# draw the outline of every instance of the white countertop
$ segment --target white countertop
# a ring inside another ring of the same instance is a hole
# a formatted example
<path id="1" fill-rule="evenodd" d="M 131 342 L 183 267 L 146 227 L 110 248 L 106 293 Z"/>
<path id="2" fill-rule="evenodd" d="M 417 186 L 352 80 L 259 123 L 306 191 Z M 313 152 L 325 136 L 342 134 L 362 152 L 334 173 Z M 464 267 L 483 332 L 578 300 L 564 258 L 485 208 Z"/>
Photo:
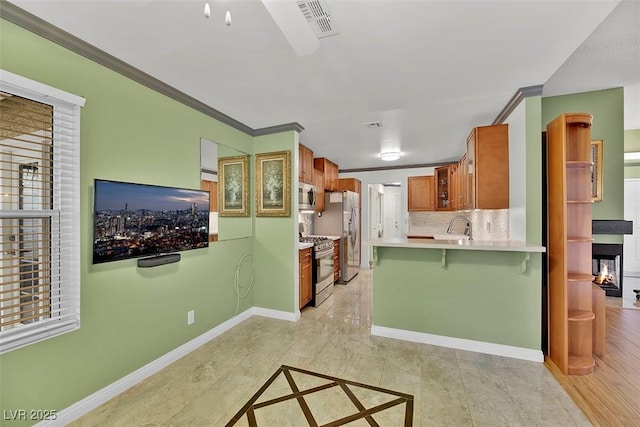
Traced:
<path id="1" fill-rule="evenodd" d="M 422 248 L 425 249 L 452 249 L 469 250 L 492 251 L 531 252 L 545 252 L 546 248 L 541 245 L 517 241 L 491 241 L 469 240 L 442 240 L 430 239 L 408 238 L 385 238 L 383 239 L 370 239 L 369 244 L 374 247 Z"/>
<path id="2" fill-rule="evenodd" d="M 315 245 L 312 243 L 306 243 L 298 242 L 298 249 L 300 250 L 313 247 Z"/>

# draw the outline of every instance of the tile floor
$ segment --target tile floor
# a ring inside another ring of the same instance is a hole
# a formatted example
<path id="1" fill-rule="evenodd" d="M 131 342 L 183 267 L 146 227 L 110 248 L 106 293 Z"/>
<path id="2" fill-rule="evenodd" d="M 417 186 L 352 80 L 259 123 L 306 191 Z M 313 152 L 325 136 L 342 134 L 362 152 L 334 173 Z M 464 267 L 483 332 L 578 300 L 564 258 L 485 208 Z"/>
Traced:
<path id="1" fill-rule="evenodd" d="M 543 364 L 379 337 L 371 336 L 371 271 L 362 271 L 348 285 L 336 285 L 334 294 L 318 308 L 305 308 L 298 323 L 254 316 L 76 421 L 72 426 L 225 426 L 282 364 L 413 395 L 414 399 L 413 426 L 591 426 L 589 422 Z M 259 426 L 306 426 L 303 422 L 287 416 L 289 412 L 282 410 L 278 419 L 271 418 Z M 381 426 L 403 426 L 399 412 L 397 420 L 379 420 Z M 327 393 L 327 404 L 345 397 Z M 369 425 L 363 419 L 350 426 Z"/>

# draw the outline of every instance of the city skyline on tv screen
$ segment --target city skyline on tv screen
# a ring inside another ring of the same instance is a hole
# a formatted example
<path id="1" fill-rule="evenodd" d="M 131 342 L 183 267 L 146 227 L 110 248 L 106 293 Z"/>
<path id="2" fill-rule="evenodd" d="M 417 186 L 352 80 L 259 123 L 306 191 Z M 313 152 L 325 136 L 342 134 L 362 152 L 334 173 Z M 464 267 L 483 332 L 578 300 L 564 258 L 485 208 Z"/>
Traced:
<path id="1" fill-rule="evenodd" d="M 94 180 L 94 222 L 93 263 L 99 263 L 208 247 L 209 210 L 209 195 L 207 191 L 102 180 Z"/>

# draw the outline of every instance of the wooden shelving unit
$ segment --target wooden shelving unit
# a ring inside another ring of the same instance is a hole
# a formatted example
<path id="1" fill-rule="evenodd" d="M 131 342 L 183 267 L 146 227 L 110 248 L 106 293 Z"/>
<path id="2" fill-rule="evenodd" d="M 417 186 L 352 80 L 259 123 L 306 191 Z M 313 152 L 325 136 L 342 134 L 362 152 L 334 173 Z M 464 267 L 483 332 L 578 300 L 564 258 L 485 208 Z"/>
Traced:
<path id="1" fill-rule="evenodd" d="M 592 116 L 586 113 L 561 114 L 547 126 L 548 154 L 548 208 L 549 300 L 549 357 L 565 374 L 580 375 L 591 373 L 595 364 L 593 354 L 597 344 L 593 337 L 599 337 L 604 324 L 601 318 L 596 319 L 596 314 L 591 269 L 592 225 L 592 202 L 590 186 L 590 131 Z"/>

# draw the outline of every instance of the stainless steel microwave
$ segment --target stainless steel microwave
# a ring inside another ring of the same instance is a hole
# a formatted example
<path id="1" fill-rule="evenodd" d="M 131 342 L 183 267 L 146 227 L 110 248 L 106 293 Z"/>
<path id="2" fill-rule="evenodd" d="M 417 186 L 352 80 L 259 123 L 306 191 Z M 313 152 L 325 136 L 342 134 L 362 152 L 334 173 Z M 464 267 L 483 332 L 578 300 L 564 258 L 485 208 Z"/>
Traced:
<path id="1" fill-rule="evenodd" d="M 315 186 L 310 184 L 300 182 L 298 186 L 298 210 L 314 210 L 316 205 L 316 197 L 317 195 Z"/>

